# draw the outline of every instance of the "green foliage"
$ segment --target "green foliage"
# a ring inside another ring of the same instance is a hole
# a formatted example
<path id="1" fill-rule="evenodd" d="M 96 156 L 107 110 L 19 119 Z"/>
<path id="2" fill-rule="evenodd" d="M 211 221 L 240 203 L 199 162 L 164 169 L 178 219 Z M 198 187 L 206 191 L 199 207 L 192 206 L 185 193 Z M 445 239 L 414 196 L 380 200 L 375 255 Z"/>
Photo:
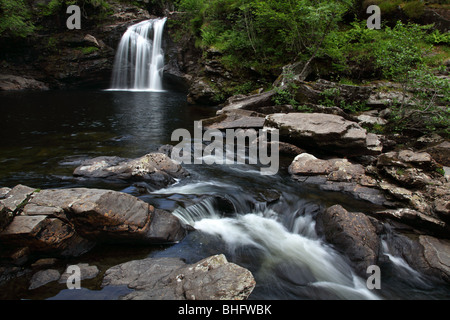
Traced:
<path id="1" fill-rule="evenodd" d="M 299 104 L 298 103 L 295 99 L 293 93 L 288 90 L 279 88 L 277 88 L 279 87 L 275 88 L 276 92 L 272 99 L 273 103 L 278 106 L 283 105 L 291 105 L 295 107 Z"/>
<path id="2" fill-rule="evenodd" d="M 397 131 L 412 130 L 419 131 L 423 133 L 435 132 L 448 137 L 450 134 L 450 80 L 437 76 L 433 71 L 423 66 L 419 67 L 421 68 L 407 72 L 403 85 L 404 89 L 405 99 L 393 107 L 393 115 L 391 121 L 392 124 Z M 413 95 L 407 100 L 406 96 L 408 93 Z"/>
<path id="3" fill-rule="evenodd" d="M 39 7 L 39 15 L 44 16 L 50 16 L 58 14 L 65 11 L 66 8 L 71 5 L 79 5 L 82 9 L 84 11 L 89 7 L 97 10 L 101 12 L 107 12 L 110 8 L 109 3 L 105 0 L 52 0 L 46 4 L 42 4 L 38 5 Z"/>
<path id="4" fill-rule="evenodd" d="M 443 33 L 436 29 L 426 37 L 426 41 L 431 44 L 436 45 L 442 44 L 449 45 L 450 45 L 450 34 L 449 32 Z"/>
<path id="5" fill-rule="evenodd" d="M 324 99 L 318 102 L 321 104 L 327 107 L 337 106 L 339 103 L 340 94 L 341 94 L 339 89 L 337 88 L 330 88 L 322 91 L 320 95 Z"/>
<path id="6" fill-rule="evenodd" d="M 437 169 L 436 167 L 436 172 L 442 176 L 445 176 L 445 171 L 442 167 L 438 167 Z"/>
<path id="7" fill-rule="evenodd" d="M 25 37 L 30 35 L 38 29 L 35 24 L 38 19 L 61 14 L 66 15 L 65 9 L 70 5 L 79 5 L 84 15 L 87 16 L 87 11 L 92 12 L 92 17 L 101 19 L 106 17 L 110 9 L 109 3 L 105 0 L 51 0 L 47 3 L 39 3 L 32 9 L 30 5 L 31 1 L 21 0 L 0 0 L 0 35 L 16 37 Z"/>
<path id="8" fill-rule="evenodd" d="M 88 47 L 81 47 L 80 49 L 83 54 L 86 55 L 90 54 L 99 50 L 100 49 L 94 46 L 90 46 Z"/>
<path id="9" fill-rule="evenodd" d="M 322 91 L 320 95 L 324 99 L 319 101 L 320 104 L 327 107 L 332 107 L 336 106 L 348 113 L 355 113 L 369 110 L 364 103 L 358 101 L 348 102 L 344 100 L 341 96 L 341 92 L 340 92 L 339 88 L 330 88 Z"/>
<path id="10" fill-rule="evenodd" d="M 179 0 L 178 9 L 185 12 L 186 22 L 192 34 L 202 41 L 198 44 L 203 47 L 214 47 L 222 51 L 225 56 L 235 56 L 240 63 L 234 67 L 247 67 L 260 70 L 274 65 L 282 65 L 294 60 L 301 55 L 311 56 L 316 53 L 325 34 L 338 27 L 338 23 L 353 4 L 354 0 L 292 0 L 286 1 L 266 0 Z"/>
<path id="11" fill-rule="evenodd" d="M 406 25 L 399 21 L 394 28 L 386 27 L 385 31 L 386 37 L 386 41 L 380 41 L 374 51 L 376 66 L 381 69 L 384 77 L 396 80 L 403 77 L 407 72 L 421 63 L 426 50 L 420 46 L 421 42 L 425 39 L 425 30 L 429 28 L 415 24 L 408 24 Z"/>
<path id="12" fill-rule="evenodd" d="M 0 35 L 5 35 L 21 37 L 25 37 L 29 35 L 36 29 L 31 20 L 31 11 L 30 9 L 24 0 L 0 0 Z"/>
<path id="13" fill-rule="evenodd" d="M 371 30 L 366 27 L 366 21 L 356 21 L 351 24 L 350 28 L 345 29 L 335 30 L 328 35 L 324 44 L 324 58 L 331 58 L 334 64 L 335 71 L 353 78 L 358 77 L 362 79 L 382 77 L 391 80 L 397 80 L 422 62 L 425 54 L 431 50 L 431 45 L 426 42 L 431 36 L 426 34 L 433 26 L 422 26 L 412 23 L 404 24 L 399 20 L 394 27 L 383 26 L 382 30 Z M 445 41 L 445 36 L 435 31 L 434 36 L 438 41 Z M 360 74 L 355 74 L 353 70 L 358 70 Z"/>

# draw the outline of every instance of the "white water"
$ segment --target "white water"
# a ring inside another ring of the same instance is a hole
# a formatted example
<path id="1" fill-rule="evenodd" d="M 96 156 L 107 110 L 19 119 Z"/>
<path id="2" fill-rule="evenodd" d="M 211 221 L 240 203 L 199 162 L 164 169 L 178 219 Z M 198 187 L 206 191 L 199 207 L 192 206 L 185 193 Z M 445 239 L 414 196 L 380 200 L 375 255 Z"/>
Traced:
<path id="1" fill-rule="evenodd" d="M 162 80 L 162 73 L 164 65 L 164 57 L 162 49 L 162 36 L 165 23 L 168 18 L 161 18 L 144 21 L 129 27 L 122 37 L 117 50 L 113 71 L 112 86 L 111 90 L 145 91 L 156 92 L 163 91 Z"/>
<path id="2" fill-rule="evenodd" d="M 294 210 L 291 214 L 296 217 L 291 223 L 289 229 L 280 221 L 278 212 L 266 207 L 261 207 L 247 213 L 240 212 L 233 217 L 224 217 L 219 214 L 214 207 L 212 197 L 187 208 L 179 208 L 172 213 L 186 223 L 192 225 L 195 229 L 209 235 L 219 237 L 225 245 L 230 256 L 239 256 L 240 252 L 247 250 L 258 256 L 260 265 L 255 275 L 261 282 L 279 283 L 275 278 L 281 276 L 287 279 L 287 286 L 315 292 L 327 292 L 330 296 L 345 299 L 376 299 L 380 298 L 373 292 L 367 289 L 365 281 L 354 274 L 351 268 L 340 255 L 318 237 L 314 229 L 315 222 L 311 215 L 300 215 Z M 213 181 L 208 183 L 194 183 L 181 187 L 167 188 L 164 192 L 196 193 L 205 187 L 209 187 L 209 191 L 215 190 Z M 243 207 L 237 203 L 233 203 L 237 207 Z"/>

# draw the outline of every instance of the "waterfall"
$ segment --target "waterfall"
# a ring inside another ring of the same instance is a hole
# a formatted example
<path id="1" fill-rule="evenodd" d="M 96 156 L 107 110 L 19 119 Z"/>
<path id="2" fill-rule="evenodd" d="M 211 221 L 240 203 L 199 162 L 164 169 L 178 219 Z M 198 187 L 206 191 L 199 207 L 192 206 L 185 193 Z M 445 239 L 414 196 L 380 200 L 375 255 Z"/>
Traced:
<path id="1" fill-rule="evenodd" d="M 165 23 L 168 18 L 161 18 L 159 19 L 153 19 L 144 21 L 129 27 L 122 37 L 116 55 L 114 65 L 112 83 L 112 90 L 160 91 L 163 91 L 162 82 L 162 70 L 164 66 L 164 57 L 162 49 L 162 35 Z"/>

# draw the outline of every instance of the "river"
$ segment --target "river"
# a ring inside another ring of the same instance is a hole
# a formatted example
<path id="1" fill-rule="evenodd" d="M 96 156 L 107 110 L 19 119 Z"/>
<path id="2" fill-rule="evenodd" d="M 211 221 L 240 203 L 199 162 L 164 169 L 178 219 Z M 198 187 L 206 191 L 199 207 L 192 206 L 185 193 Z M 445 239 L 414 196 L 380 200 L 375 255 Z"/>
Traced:
<path id="1" fill-rule="evenodd" d="M 0 156 L 0 187 L 12 187 L 19 183 L 37 188 L 98 187 L 130 193 L 157 207 L 171 211 L 182 220 L 196 229 L 178 244 L 167 246 L 138 247 L 128 246 L 100 246 L 69 263 L 85 262 L 99 266 L 102 272 L 117 263 L 148 257 L 181 257 L 191 264 L 214 254 L 224 253 L 229 260 L 249 269 L 255 277 L 257 285 L 250 298 L 259 300 L 278 299 L 449 299 L 450 295 L 449 287 L 436 283 L 412 270 L 401 258 L 392 256 L 384 245 L 386 258 L 380 266 L 382 271 L 382 286 L 380 290 L 368 290 L 365 279 L 355 275 L 345 258 L 315 232 L 315 215 L 329 205 L 340 204 L 350 210 L 364 211 L 368 205 L 338 193 L 323 192 L 314 187 L 303 185 L 290 179 L 286 170 L 289 160 L 281 162 L 280 172 L 273 176 L 263 176 L 257 167 L 249 165 L 185 165 L 191 176 L 165 189 L 151 190 L 143 194 L 135 186 L 125 183 L 86 180 L 72 177 L 72 172 L 83 160 L 98 156 L 138 157 L 156 150 L 163 144 L 177 144 L 170 141 L 172 132 L 179 127 L 193 131 L 194 121 L 214 116 L 217 108 L 187 105 L 185 93 L 175 91 L 155 92 L 136 92 L 89 90 L 0 93 L 2 124 Z M 130 290 L 126 288 L 100 288 L 101 279 L 82 282 L 83 290 L 69 290 L 58 283 L 28 292 L 26 276 L 0 287 L 0 299 L 115 299 Z"/>

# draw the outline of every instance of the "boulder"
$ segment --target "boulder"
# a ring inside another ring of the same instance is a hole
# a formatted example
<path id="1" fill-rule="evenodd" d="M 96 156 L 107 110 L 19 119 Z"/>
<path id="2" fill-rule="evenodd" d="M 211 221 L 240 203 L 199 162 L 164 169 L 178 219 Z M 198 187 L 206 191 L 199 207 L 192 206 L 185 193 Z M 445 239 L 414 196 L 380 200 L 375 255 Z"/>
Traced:
<path id="1" fill-rule="evenodd" d="M 413 235 L 397 233 L 388 238 L 388 245 L 391 252 L 395 255 L 401 257 L 414 269 L 421 273 L 445 282 L 450 284 L 450 240 L 438 238 L 428 235 Z"/>
<path id="2" fill-rule="evenodd" d="M 318 185 L 321 190 L 328 191 L 334 191 L 346 193 L 358 199 L 370 202 L 377 205 L 392 205 L 377 187 L 377 181 L 370 176 L 366 175 L 365 168 L 359 164 L 354 164 L 347 160 L 338 158 L 326 160 L 320 159 L 308 153 L 302 153 L 296 157 L 290 165 L 288 170 L 292 178 L 303 183 L 308 183 Z"/>
<path id="3" fill-rule="evenodd" d="M 57 281 L 60 277 L 60 274 L 58 270 L 53 269 L 50 269 L 46 270 L 42 270 L 35 273 L 32 277 L 30 281 L 30 284 L 28 289 L 31 290 L 36 289 L 47 284 L 51 282 Z"/>
<path id="4" fill-rule="evenodd" d="M 172 243 L 180 241 L 185 236 L 186 231 L 179 220 L 168 212 L 156 209 L 134 196 L 120 192 L 98 189 L 75 188 L 71 189 L 50 189 L 36 191 L 28 195 L 25 201 L 12 220 L 0 233 L 0 241 L 10 248 L 17 248 L 28 247 L 32 253 L 68 256 L 77 256 L 91 249 L 94 243 L 101 242 L 127 242 L 153 244 L 158 243 Z M 17 195 L 17 190 L 35 190 L 22 186 L 17 186 L 10 191 Z M 12 204 L 12 198 L 8 197 L 0 201 L 0 207 L 4 202 Z"/>
<path id="5" fill-rule="evenodd" d="M 265 127 L 279 129 L 280 133 L 280 139 L 284 141 L 293 143 L 302 148 L 313 148 L 336 154 L 342 154 L 348 156 L 353 156 L 369 154 L 379 154 L 381 151 L 381 146 L 376 136 L 367 134 L 366 130 L 361 127 L 356 123 L 345 119 L 339 116 L 330 114 L 310 113 L 290 113 L 286 114 L 273 114 L 266 117 Z"/>
<path id="6" fill-rule="evenodd" d="M 85 280 L 92 279 L 96 277 L 100 272 L 97 266 L 92 266 L 86 263 L 80 263 L 71 266 L 75 266 L 79 268 L 80 272 L 80 281 Z M 74 273 L 68 272 L 67 268 L 61 275 L 58 279 L 59 284 L 60 283 L 67 283 L 68 278 Z"/>
<path id="7" fill-rule="evenodd" d="M 84 161 L 81 165 L 74 170 L 73 175 L 77 177 L 116 180 L 123 180 L 144 181 L 156 187 L 160 188 L 165 187 L 175 182 L 175 179 L 179 179 L 188 176 L 188 172 L 179 164 L 174 161 L 164 153 L 151 153 L 136 159 L 128 159 L 117 157 L 99 157 Z"/>
<path id="8" fill-rule="evenodd" d="M 270 91 L 254 95 L 234 97 L 228 101 L 222 109 L 216 112 L 218 115 L 233 110 L 242 109 L 244 110 L 259 111 L 259 109 L 263 107 L 267 107 L 273 105 L 272 99 L 276 93 L 275 89 Z"/>
<path id="9" fill-rule="evenodd" d="M 317 227 L 319 232 L 324 234 L 326 240 L 335 246 L 337 250 L 345 254 L 352 263 L 357 273 L 363 277 L 367 276 L 367 267 L 371 265 L 376 265 L 378 261 L 380 246 L 380 240 L 376 232 L 376 228 L 372 223 L 369 217 L 362 213 L 354 212 L 349 212 L 339 205 L 335 205 L 320 213 L 317 218 Z"/>
<path id="10" fill-rule="evenodd" d="M 37 206 L 43 208 L 49 208 L 49 213 L 63 212 L 68 220 L 83 237 L 99 241 L 122 241 L 159 242 L 176 242 L 182 239 L 186 233 L 177 218 L 162 210 L 158 210 L 135 197 L 125 193 L 100 189 L 74 188 L 76 189 L 47 189 L 35 194 L 24 209 L 26 213 L 29 206 Z"/>
<path id="11" fill-rule="evenodd" d="M 45 90 L 49 90 L 48 85 L 42 82 L 28 77 L 18 76 L 12 75 L 0 74 L 0 91 L 7 91 L 30 90 L 38 90 L 42 91 Z"/>
<path id="12" fill-rule="evenodd" d="M 257 130 L 263 128 L 265 121 L 265 117 L 264 115 L 254 111 L 245 110 L 241 109 L 232 110 L 226 111 L 215 117 L 207 119 L 202 120 L 202 125 L 204 130 L 215 129 L 219 130 L 234 129 L 253 129 Z"/>
<path id="13" fill-rule="evenodd" d="M 81 237 L 79 235 L 70 224 L 56 218 L 52 218 L 44 214 L 39 216 L 16 216 L 10 224 L 0 234 L 0 241 L 10 248 L 16 248 L 27 247 L 32 253 L 47 254 L 57 254 L 63 256 L 77 256 L 92 248 L 92 244 Z"/>
<path id="14" fill-rule="evenodd" d="M 220 92 L 213 87 L 209 80 L 201 78 L 196 78 L 198 79 L 193 80 L 191 85 L 189 89 L 189 93 L 187 99 L 189 104 L 217 105 L 221 101 L 217 101 L 217 97 Z"/>
<path id="15" fill-rule="evenodd" d="M 127 300 L 240 300 L 247 299 L 255 287 L 255 281 L 251 272 L 235 264 L 228 262 L 224 255 L 216 255 L 202 260 L 191 265 L 185 264 L 181 259 L 173 258 L 150 258 L 132 261 L 110 268 L 105 273 L 102 286 L 121 285 L 126 285 L 135 291 L 121 298 Z"/>

